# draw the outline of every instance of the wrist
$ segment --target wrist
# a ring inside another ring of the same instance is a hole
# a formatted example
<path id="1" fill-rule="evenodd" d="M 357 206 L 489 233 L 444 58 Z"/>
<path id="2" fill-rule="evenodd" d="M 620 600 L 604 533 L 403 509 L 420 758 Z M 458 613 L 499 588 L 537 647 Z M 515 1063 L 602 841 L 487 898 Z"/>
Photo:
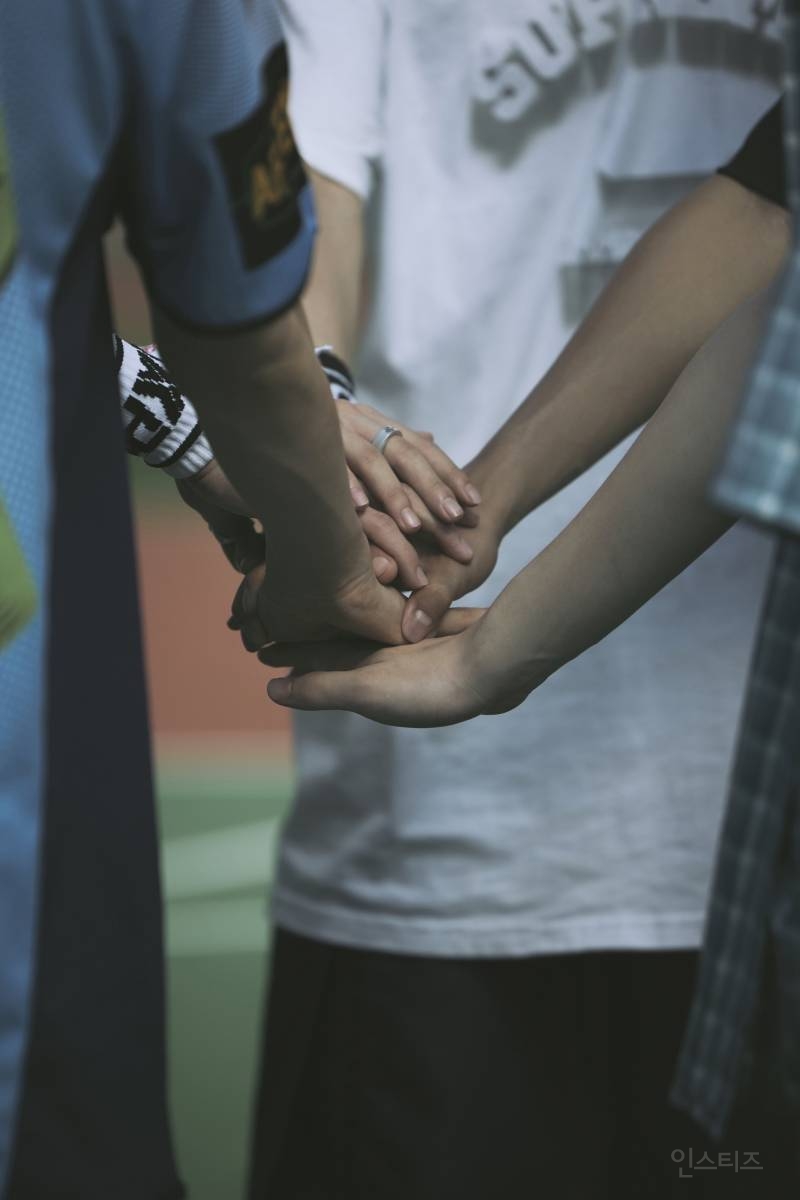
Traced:
<path id="1" fill-rule="evenodd" d="M 139 348 L 115 336 L 114 342 L 120 395 L 127 450 L 131 454 L 142 458 L 148 466 L 158 468 L 177 480 L 195 477 L 210 466 L 214 459 L 213 451 L 201 427 L 197 413 L 191 403 L 170 380 L 156 347 Z"/>
<path id="2" fill-rule="evenodd" d="M 504 592 L 468 633 L 473 639 L 470 655 L 477 687 L 486 700 L 486 713 L 501 713 L 516 707 L 563 665 L 564 661 L 538 645 L 534 647 L 525 644 L 524 628 L 503 602 Z"/>
<path id="3" fill-rule="evenodd" d="M 509 474 L 503 466 L 494 467 L 490 458 L 481 453 L 466 466 L 465 471 L 481 493 L 480 520 L 479 528 L 482 534 L 491 535 L 499 546 L 503 539 L 516 522 L 513 519 L 514 502 L 513 487 L 509 485 Z"/>

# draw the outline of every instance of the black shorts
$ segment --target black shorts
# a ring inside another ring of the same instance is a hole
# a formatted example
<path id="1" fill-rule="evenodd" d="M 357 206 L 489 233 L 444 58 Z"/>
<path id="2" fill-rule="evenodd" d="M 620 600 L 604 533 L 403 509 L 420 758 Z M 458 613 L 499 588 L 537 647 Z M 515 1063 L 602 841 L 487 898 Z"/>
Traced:
<path id="1" fill-rule="evenodd" d="M 276 941 L 260 1089 L 255 1116 L 250 1200 L 636 1200 L 695 1197 L 788 1197 L 797 1194 L 782 1175 L 784 1151 L 768 1108 L 750 1104 L 720 1147 L 667 1103 L 667 1097 L 693 989 L 696 955 L 689 952 L 591 953 L 506 960 L 437 959 L 337 948 L 279 931 Z M 682 1179 L 672 1153 L 691 1149 L 697 1159 L 705 1149 L 716 1163 L 719 1150 L 759 1151 L 764 1170 L 755 1176 L 723 1168 Z"/>

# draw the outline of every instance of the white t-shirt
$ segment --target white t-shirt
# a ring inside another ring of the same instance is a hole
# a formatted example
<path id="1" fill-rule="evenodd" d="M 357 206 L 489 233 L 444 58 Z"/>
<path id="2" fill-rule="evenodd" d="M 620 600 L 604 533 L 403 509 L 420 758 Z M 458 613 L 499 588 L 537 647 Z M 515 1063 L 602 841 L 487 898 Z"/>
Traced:
<path id="1" fill-rule="evenodd" d="M 412 426 L 431 429 L 457 461 L 468 462 L 546 370 L 618 258 L 662 210 L 732 154 L 775 95 L 779 64 L 776 21 L 745 0 L 391 0 L 285 0 L 295 126 L 301 150 L 311 165 L 367 198 L 372 303 L 357 374 L 360 397 Z M 302 714 L 295 725 L 299 788 L 282 847 L 274 911 L 278 924 L 310 937 L 358 946 L 437 955 L 513 955 L 606 948 L 691 948 L 700 938 L 712 858 L 769 548 L 759 534 L 738 528 L 615 633 L 558 674 L 514 712 L 449 729 L 418 731 L 383 728 L 349 714 Z M 472 599 L 484 604 L 577 513 L 621 456 L 621 449 L 530 517 L 506 540 L 496 574 Z"/>

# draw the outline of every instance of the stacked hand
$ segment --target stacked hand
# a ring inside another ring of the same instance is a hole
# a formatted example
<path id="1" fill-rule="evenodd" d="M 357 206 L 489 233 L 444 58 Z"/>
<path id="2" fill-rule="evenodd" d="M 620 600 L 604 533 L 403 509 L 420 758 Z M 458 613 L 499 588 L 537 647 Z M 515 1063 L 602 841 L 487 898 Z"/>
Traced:
<path id="1" fill-rule="evenodd" d="M 422 587 L 428 582 L 410 536 L 421 533 L 455 562 L 469 563 L 473 552 L 464 532 L 478 523 L 476 508 L 481 498 L 465 474 L 437 447 L 431 434 L 417 433 L 393 421 L 403 436 L 391 438 L 382 454 L 372 443 L 373 436 L 389 423 L 383 415 L 368 406 L 336 400 L 350 481 L 351 494 L 370 547 L 375 575 L 384 584 L 396 582 L 408 591 Z M 177 483 L 184 500 L 204 518 L 235 569 L 245 574 L 264 559 L 264 543 L 250 516 L 250 507 L 231 485 L 215 459 L 197 476 Z"/>
<path id="2" fill-rule="evenodd" d="M 289 676 L 269 682 L 268 691 L 273 701 L 287 707 L 306 710 L 337 709 L 352 711 L 384 724 L 418 727 L 449 725 L 480 715 L 504 712 L 518 705 L 549 672 L 543 669 L 540 678 L 522 677 L 502 660 L 511 656 L 497 653 L 503 624 L 491 610 L 450 607 L 457 599 L 480 585 L 493 571 L 501 538 L 500 524 L 484 511 L 479 525 L 463 532 L 472 552 L 468 565 L 457 562 L 429 541 L 417 545 L 429 583 L 406 600 L 402 616 L 402 632 L 409 645 L 380 646 L 374 642 L 348 640 L 295 642 L 275 641 L 260 648 L 258 658 L 268 666 L 293 668 Z M 241 614 L 248 606 L 254 611 L 258 577 L 250 577 L 236 599 Z M 264 629 L 255 627 L 250 646 L 260 639 Z"/>
<path id="3" fill-rule="evenodd" d="M 480 497 L 466 472 L 459 470 L 428 435 L 391 422 L 404 436 L 391 438 L 382 454 L 372 443 L 373 436 L 390 422 L 371 407 L 336 400 L 353 498 L 370 550 L 372 562 L 333 595 L 316 595 L 265 564 L 263 535 L 256 530 L 245 501 L 235 492 L 217 463 L 179 486 L 185 500 L 205 518 L 235 568 L 246 575 L 235 596 L 230 626 L 240 631 L 244 645 L 267 665 L 292 668 L 291 676 L 269 682 L 269 694 L 276 703 L 303 709 L 345 708 L 387 724 L 421 726 L 452 724 L 483 713 L 502 712 L 522 701 L 531 685 L 516 685 L 492 663 L 490 630 L 481 610 L 451 607 L 457 599 L 479 586 L 493 571 L 502 534 L 498 521 L 476 510 Z"/>

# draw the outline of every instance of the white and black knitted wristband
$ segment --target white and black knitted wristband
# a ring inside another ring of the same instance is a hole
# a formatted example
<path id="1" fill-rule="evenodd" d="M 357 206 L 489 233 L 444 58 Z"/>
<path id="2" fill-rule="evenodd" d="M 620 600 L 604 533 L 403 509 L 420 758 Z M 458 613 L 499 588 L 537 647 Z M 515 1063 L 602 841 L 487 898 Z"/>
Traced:
<path id="1" fill-rule="evenodd" d="M 196 474 L 214 458 L 213 450 L 201 428 L 198 415 L 192 403 L 170 380 L 156 347 L 139 348 L 114 334 L 114 346 L 127 452 L 142 458 L 149 465 L 161 469 L 174 478 L 187 478 Z M 354 379 L 347 366 L 328 345 L 316 348 L 315 353 L 328 381 L 333 397 L 352 403 L 356 400 Z"/>
<path id="2" fill-rule="evenodd" d="M 114 334 L 114 342 L 120 398 L 124 424 L 126 448 L 129 453 L 143 458 L 148 465 L 161 469 L 174 478 L 187 478 L 196 474 L 215 458 L 212 449 L 200 426 L 198 415 L 188 398 L 182 396 L 170 379 L 155 347 L 140 348 L 125 341 Z"/>
<path id="3" fill-rule="evenodd" d="M 340 399 L 352 403 L 356 402 L 355 382 L 352 374 L 346 363 L 336 354 L 330 345 L 324 345 L 315 348 L 316 356 L 328 380 L 331 392 L 335 399 Z"/>

